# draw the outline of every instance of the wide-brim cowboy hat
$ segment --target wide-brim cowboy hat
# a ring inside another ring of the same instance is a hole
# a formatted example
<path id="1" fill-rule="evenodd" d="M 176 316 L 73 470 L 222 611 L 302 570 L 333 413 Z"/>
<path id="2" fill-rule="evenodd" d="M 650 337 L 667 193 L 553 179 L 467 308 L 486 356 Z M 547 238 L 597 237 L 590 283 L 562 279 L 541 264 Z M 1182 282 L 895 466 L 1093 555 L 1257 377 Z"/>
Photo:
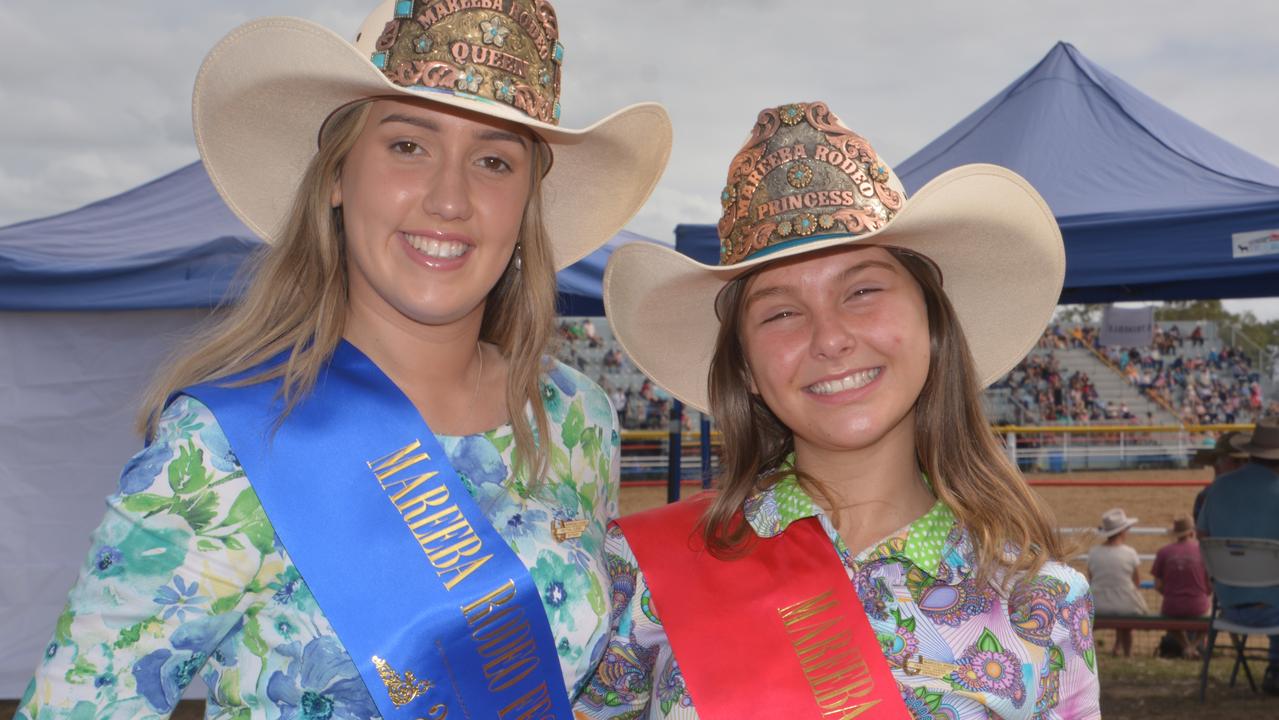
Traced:
<path id="1" fill-rule="evenodd" d="M 553 13 L 541 3 L 543 29 L 533 23 L 539 41 L 553 40 L 554 56 L 545 62 L 542 93 L 535 96 L 521 79 L 481 66 L 467 92 L 457 90 L 476 66 L 431 62 L 441 73 L 403 85 L 391 81 L 387 68 L 397 61 L 378 49 L 392 22 L 422 33 L 413 14 L 432 10 L 424 3 L 385 0 L 367 18 L 354 45 L 323 26 L 299 18 L 275 17 L 253 20 L 232 31 L 211 50 L 197 75 L 193 98 L 193 123 L 197 145 L 211 180 L 228 205 L 249 228 L 269 242 L 281 231 L 304 171 L 316 151 L 320 131 L 334 110 L 371 97 L 411 98 L 524 125 L 550 147 L 554 159 L 542 182 L 542 215 L 557 268 L 564 268 L 605 243 L 633 217 L 654 189 L 669 157 L 672 131 L 667 111 L 655 102 L 629 106 L 581 130 L 558 127 L 559 62 L 563 59 Z M 532 39 L 510 40 L 526 30 L 514 21 L 489 13 L 468 19 L 468 32 L 479 33 L 472 25 L 501 30 L 508 49 L 522 42 L 531 49 Z M 469 45 L 526 70 L 530 64 L 477 38 Z M 419 52 L 444 45 L 448 38 L 419 35 Z M 412 67 L 412 49 L 408 58 L 399 64 Z"/>
<path id="2" fill-rule="evenodd" d="M 1241 433 L 1231 438 L 1231 445 L 1237 450 L 1250 456 L 1265 459 L 1279 459 L 1279 417 L 1264 418 L 1258 422 L 1251 433 Z"/>
<path id="3" fill-rule="evenodd" d="M 710 265 L 697 262 L 668 247 L 638 242 L 622 246 L 613 253 L 604 276 L 604 304 L 616 336 L 638 368 L 686 404 L 703 412 L 709 409 L 708 374 L 719 325 L 715 299 L 727 283 L 772 262 L 837 247 L 873 245 L 900 248 L 930 259 L 941 272 L 943 287 L 958 316 L 984 387 L 1009 371 L 1034 347 L 1055 309 L 1064 279 L 1065 255 L 1059 228 L 1047 204 L 1028 182 L 1010 170 L 993 165 L 975 164 L 952 169 L 923 186 L 880 228 L 859 234 L 837 233 L 805 241 L 792 239 L 732 265 Z M 881 164 L 886 186 L 905 195 L 895 177 Z M 728 204 L 734 191 L 731 183 L 724 201 Z"/>
<path id="4" fill-rule="evenodd" d="M 1123 509 L 1118 508 L 1110 510 L 1103 514 L 1102 523 L 1098 526 L 1097 531 L 1100 537 L 1105 538 L 1109 538 L 1129 529 L 1136 525 L 1139 519 L 1134 517 L 1128 517 Z"/>
<path id="5" fill-rule="evenodd" d="M 1201 448 L 1196 450 L 1190 461 L 1191 466 L 1195 467 L 1214 466 L 1220 458 L 1228 457 L 1243 460 L 1248 459 L 1248 453 L 1237 449 L 1233 446 L 1233 441 L 1239 434 L 1235 431 L 1228 431 L 1221 434 L 1216 440 L 1212 448 Z"/>

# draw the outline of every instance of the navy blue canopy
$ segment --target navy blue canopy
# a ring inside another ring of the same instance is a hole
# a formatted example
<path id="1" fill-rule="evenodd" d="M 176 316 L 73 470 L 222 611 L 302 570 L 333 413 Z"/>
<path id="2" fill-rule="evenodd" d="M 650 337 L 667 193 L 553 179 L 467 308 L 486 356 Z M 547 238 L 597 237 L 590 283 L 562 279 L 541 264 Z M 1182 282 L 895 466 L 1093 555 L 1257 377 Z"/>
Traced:
<path id="1" fill-rule="evenodd" d="M 244 260 L 263 243 L 230 212 L 214 189 L 201 163 L 196 162 L 131 190 L 66 213 L 0 228 L 0 310 L 102 310 L 207 307 L 218 304 Z"/>
<path id="2" fill-rule="evenodd" d="M 995 163 L 1025 176 L 1044 196 L 1062 227 L 1067 253 L 1067 273 L 1062 303 L 1181 299 L 1265 297 L 1279 295 L 1279 169 L 1188 121 L 1087 59 L 1072 45 L 1059 42 L 1038 64 L 965 119 L 894 168 L 911 193 L 945 170 L 968 163 Z M 677 227 L 677 245 L 687 253 L 714 261 L 718 243 L 714 226 Z M 1233 235 L 1260 231 L 1274 232 L 1274 254 L 1249 253 L 1235 258 L 1237 246 L 1247 240 Z"/>
<path id="3" fill-rule="evenodd" d="M 222 203 L 201 163 L 196 162 L 127 192 L 66 213 L 0 228 L 0 310 L 130 310 L 139 309 L 209 307 L 235 292 L 233 281 L 242 264 L 264 244 Z M 623 230 L 604 247 L 559 273 L 561 312 L 574 315 L 602 315 L 601 286 L 603 267 L 615 246 L 641 237 Z"/>

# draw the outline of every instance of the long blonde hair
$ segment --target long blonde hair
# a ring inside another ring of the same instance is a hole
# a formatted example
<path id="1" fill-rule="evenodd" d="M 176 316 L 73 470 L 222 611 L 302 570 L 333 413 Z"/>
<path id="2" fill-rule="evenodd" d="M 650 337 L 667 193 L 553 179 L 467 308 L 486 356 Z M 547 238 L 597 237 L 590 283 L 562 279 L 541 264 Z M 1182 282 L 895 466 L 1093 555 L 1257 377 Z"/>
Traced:
<path id="1" fill-rule="evenodd" d="M 977 577 L 982 581 L 998 576 L 1010 580 L 1021 573 L 1037 571 L 1047 559 L 1061 559 L 1066 552 L 1050 514 L 1000 448 L 982 411 L 981 390 L 972 357 L 960 323 L 929 262 L 905 251 L 887 248 L 917 282 L 925 297 L 930 337 L 929 372 L 915 404 L 915 437 L 917 462 L 930 480 L 935 495 L 948 506 L 969 533 L 977 558 Z M 735 519 L 746 498 L 794 472 L 780 467 L 794 448 L 793 434 L 750 389 L 750 375 L 739 334 L 748 277 L 739 278 L 725 288 L 720 304 L 723 316 L 709 373 L 710 405 L 723 438 L 722 472 L 718 480 L 719 492 L 704 520 L 703 531 L 709 550 L 723 558 L 742 552 L 749 529 Z M 803 473 L 794 473 L 808 491 L 822 493 Z M 1010 546 L 1021 552 L 1007 553 Z"/>
<path id="2" fill-rule="evenodd" d="M 286 351 L 287 361 L 248 378 L 247 384 L 282 378 L 283 419 L 313 387 L 318 375 L 341 341 L 347 310 L 348 293 L 347 264 L 341 209 L 330 207 L 331 188 L 365 124 L 372 100 L 366 100 L 338 110 L 323 127 L 318 150 L 303 175 L 282 233 L 254 262 L 244 295 L 184 345 L 144 393 L 137 428 L 149 439 L 168 400 L 183 388 L 244 372 Z M 552 252 L 542 220 L 541 179 L 550 162 L 550 150 L 535 138 L 529 196 L 518 240 L 522 269 L 510 263 L 487 297 L 479 338 L 497 346 L 510 361 L 505 400 L 515 437 L 517 471 L 539 479 L 547 466 L 547 455 L 535 440 L 534 427 L 546 427 L 546 415 L 541 396 L 542 360 L 554 332 L 556 281 Z M 525 413 L 526 406 L 532 410 L 532 424 Z"/>

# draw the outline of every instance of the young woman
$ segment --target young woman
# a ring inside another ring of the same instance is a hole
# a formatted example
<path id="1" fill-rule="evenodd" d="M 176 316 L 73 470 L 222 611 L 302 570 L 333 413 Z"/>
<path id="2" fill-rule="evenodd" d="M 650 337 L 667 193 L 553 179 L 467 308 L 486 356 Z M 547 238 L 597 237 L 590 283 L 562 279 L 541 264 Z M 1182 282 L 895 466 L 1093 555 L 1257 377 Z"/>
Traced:
<path id="1" fill-rule="evenodd" d="M 586 377 L 545 357 L 554 326 L 555 272 L 602 244 L 638 210 L 661 174 L 670 146 L 670 124 L 660 105 L 635 105 L 585 130 L 558 129 L 561 47 L 554 12 L 543 0 L 496 3 L 384 2 L 368 17 L 353 46 L 321 27 L 293 18 L 260 19 L 234 30 L 212 51 L 195 81 L 194 134 L 210 176 L 232 209 L 271 244 L 241 300 L 158 378 L 142 409 L 149 445 L 129 463 L 18 714 L 24 718 L 167 716 L 197 673 L 208 687 L 207 717 L 267 718 L 482 717 L 562 714 L 605 647 L 609 609 L 602 552 L 605 523 L 616 513 L 619 429 L 606 395 Z"/>
<path id="2" fill-rule="evenodd" d="M 1063 550 L 1049 517 L 1000 448 L 981 411 L 980 388 L 1007 372 L 1035 345 L 1052 313 L 1065 273 L 1060 231 L 1044 202 L 1024 180 L 1001 168 L 974 164 L 945 173 L 907 200 L 901 185 L 864 139 L 842 126 L 822 102 L 765 109 L 730 169 L 720 224 L 721 265 L 701 265 L 664 248 L 636 244 L 618 249 L 606 274 L 606 303 L 617 337 L 641 369 L 694 408 L 711 408 L 724 438 L 718 494 L 619 520 L 606 540 L 614 609 L 609 650 L 576 707 L 580 715 L 597 718 L 1090 718 L 1099 715 L 1090 597 L 1084 577 L 1059 562 Z"/>

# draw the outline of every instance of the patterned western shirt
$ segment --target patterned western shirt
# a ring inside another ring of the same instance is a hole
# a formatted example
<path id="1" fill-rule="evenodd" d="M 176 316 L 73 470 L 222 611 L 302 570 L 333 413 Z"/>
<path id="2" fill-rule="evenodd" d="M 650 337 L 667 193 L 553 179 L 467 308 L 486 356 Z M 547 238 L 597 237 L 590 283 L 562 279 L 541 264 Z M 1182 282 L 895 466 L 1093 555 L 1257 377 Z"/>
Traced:
<path id="1" fill-rule="evenodd" d="M 843 562 L 913 718 L 920 720 L 938 718 L 1074 719 L 1099 717 L 1096 663 L 1092 631 L 1092 602 L 1084 576 L 1061 563 L 1049 562 L 1033 577 L 1021 579 L 1004 592 L 991 583 L 978 585 L 973 573 L 974 554 L 967 534 L 947 506 L 938 500 L 926 514 L 856 555 L 850 552 L 824 513 L 793 478 L 787 478 L 748 499 L 743 512 L 752 529 L 762 538 L 774 537 L 800 518 L 817 517 Z M 647 718 L 651 720 L 688 720 L 698 716 L 660 620 L 660 600 L 655 601 L 624 535 L 614 525 L 604 542 L 613 591 L 612 637 L 606 655 L 574 708 L 579 718 Z M 743 688 L 767 688 L 762 678 L 742 678 Z M 919 673 L 919 658 L 932 661 Z"/>

